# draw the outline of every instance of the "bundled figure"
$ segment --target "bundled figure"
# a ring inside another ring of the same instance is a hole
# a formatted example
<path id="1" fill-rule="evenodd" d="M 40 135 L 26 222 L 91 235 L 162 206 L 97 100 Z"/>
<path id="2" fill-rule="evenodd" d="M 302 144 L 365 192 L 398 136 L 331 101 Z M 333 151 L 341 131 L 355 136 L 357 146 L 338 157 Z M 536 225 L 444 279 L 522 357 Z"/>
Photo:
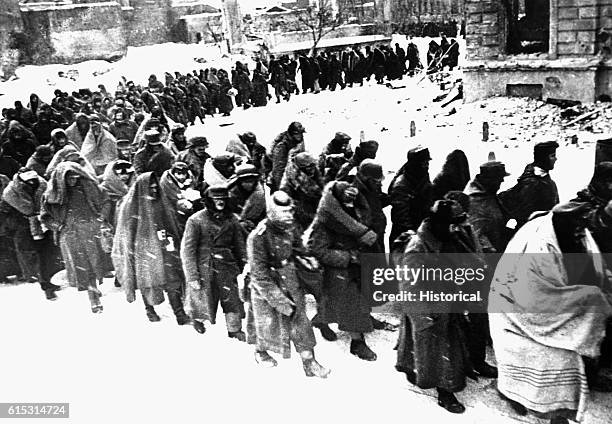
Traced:
<path id="1" fill-rule="evenodd" d="M 302 231 L 308 228 L 315 216 L 318 204 L 322 194 L 323 185 L 323 181 L 317 168 L 317 161 L 312 155 L 306 152 L 301 152 L 294 157 L 288 165 L 280 185 L 280 190 L 285 191 L 293 200 L 295 207 L 295 221 Z"/>
<path id="2" fill-rule="evenodd" d="M 160 186 L 162 194 L 166 199 L 168 204 L 172 207 L 176 214 L 177 223 L 178 223 L 181 237 L 187 220 L 194 212 L 200 209 L 199 205 L 200 201 L 200 192 L 196 190 L 192 176 L 187 164 L 177 161 L 172 166 L 169 170 L 165 171 L 160 180 Z"/>
<path id="3" fill-rule="evenodd" d="M 100 229 L 102 221 L 103 209 L 106 203 L 106 198 L 100 189 L 95 178 L 82 167 L 74 162 L 67 161 L 59 164 L 52 174 L 51 179 L 43 196 L 41 219 L 42 223 L 56 232 L 64 261 L 66 265 L 67 277 L 70 285 L 78 287 L 79 291 L 88 291 L 92 312 L 97 313 L 102 312 L 103 308 L 100 299 L 101 294 L 97 287 L 97 282 L 102 282 L 105 272 L 105 254 L 100 243 Z"/>
<path id="4" fill-rule="evenodd" d="M 260 221 L 264 219 L 266 214 L 266 205 L 264 188 L 260 182 L 260 176 L 255 166 L 248 164 L 243 164 L 237 168 L 235 177 L 230 182 L 229 187 L 229 195 L 232 209 L 234 213 L 238 215 L 240 223 L 246 235 L 252 231 Z"/>
<path id="5" fill-rule="evenodd" d="M 116 141 L 112 134 L 102 127 L 100 120 L 95 116 L 90 118 L 90 129 L 86 136 L 81 149 L 81 153 L 89 162 L 94 168 L 96 175 L 101 175 L 104 171 L 106 165 L 117 158 L 117 154 Z"/>
<path id="6" fill-rule="evenodd" d="M 251 278 L 250 293 L 253 315 L 248 317 L 248 342 L 256 346 L 255 356 L 258 363 L 268 367 L 277 366 L 277 361 L 267 353 L 270 349 L 286 358 L 290 357 L 290 343 L 292 343 L 302 359 L 305 375 L 326 378 L 330 371 L 319 364 L 314 357 L 314 348 L 316 341 L 312 326 L 306 314 L 305 294 L 298 282 L 295 261 L 300 260 L 308 263 L 313 269 L 317 265 L 313 259 L 306 256 L 294 223 L 293 214 L 293 206 L 290 198 L 284 191 L 272 194 L 268 207 L 267 216 L 247 238 L 247 252 Z"/>
<path id="7" fill-rule="evenodd" d="M 331 323 L 337 323 L 340 330 L 349 332 L 351 336 L 350 352 L 361 359 L 371 361 L 376 360 L 376 354 L 365 344 L 364 333 L 373 332 L 373 324 L 370 318 L 370 307 L 366 287 L 362 287 L 360 257 L 360 253 L 364 247 L 373 245 L 377 239 L 376 233 L 369 228 L 371 218 L 369 207 L 365 199 L 358 197 L 358 191 L 355 186 L 343 181 L 337 181 L 327 185 L 317 211 L 317 215 L 308 232 L 307 246 L 323 267 L 323 290 L 317 306 L 318 315 L 312 321 L 318 327 L 326 340 L 333 341 L 337 339 L 336 334 L 327 325 Z"/>
<path id="8" fill-rule="evenodd" d="M 286 131 L 278 135 L 273 142 L 271 150 L 272 168 L 269 178 L 268 184 L 271 192 L 278 190 L 282 179 L 285 173 L 285 169 L 292 158 L 299 153 L 305 151 L 304 138 L 305 129 L 302 124 L 296 121 L 291 123 Z"/>
<path id="9" fill-rule="evenodd" d="M 0 207 L 0 220 L 12 239 L 20 269 L 24 279 L 37 280 L 45 294 L 47 299 L 52 300 L 57 298 L 55 292 L 61 288 L 51 283 L 51 278 L 55 272 L 59 271 L 58 251 L 54 245 L 52 232 L 42 227 L 39 219 L 40 215 L 41 198 L 47 187 L 46 181 L 34 171 L 22 168 L 14 177 L 1 194 Z"/>
<path id="10" fill-rule="evenodd" d="M 319 170 L 326 183 L 335 179 L 341 167 L 354 155 L 350 145 L 351 136 L 342 132 L 337 132 L 332 140 L 328 143 L 319 157 L 319 163 L 318 161 Z"/>
<path id="11" fill-rule="evenodd" d="M 191 137 L 187 140 L 186 149 L 179 153 L 176 160 L 187 164 L 194 178 L 195 188 L 199 190 L 202 188 L 203 182 L 203 172 L 204 166 L 207 160 L 210 159 L 210 155 L 205 150 L 210 146 L 205 136 L 196 136 L 195 137 Z"/>
<path id="12" fill-rule="evenodd" d="M 163 303 L 165 290 L 179 326 L 191 323 L 183 308 L 182 300 L 184 280 L 178 250 L 180 231 L 173 206 L 168 203 L 167 197 L 162 194 L 158 180 L 155 174 L 149 172 L 139 176 L 127 194 L 119 210 L 115 237 L 112 252 L 112 257 L 117 279 L 124 288 L 128 302 L 134 302 L 136 289 L 140 290 L 148 319 L 152 322 L 160 321 L 160 318 L 153 307 Z"/>
<path id="13" fill-rule="evenodd" d="M 187 282 L 185 302 L 185 309 L 193 320 L 193 326 L 198 333 L 205 333 L 203 321 L 207 320 L 214 324 L 216 320 L 217 308 L 220 303 L 225 315 L 228 336 L 242 341 L 247 340 L 242 328 L 242 320 L 244 316 L 244 308 L 238 293 L 237 276 L 242 272 L 246 259 L 245 238 L 238 219 L 233 215 L 229 206 L 229 195 L 226 186 L 210 186 L 205 193 L 205 209 L 193 215 L 187 222 L 181 246 L 181 258 Z"/>

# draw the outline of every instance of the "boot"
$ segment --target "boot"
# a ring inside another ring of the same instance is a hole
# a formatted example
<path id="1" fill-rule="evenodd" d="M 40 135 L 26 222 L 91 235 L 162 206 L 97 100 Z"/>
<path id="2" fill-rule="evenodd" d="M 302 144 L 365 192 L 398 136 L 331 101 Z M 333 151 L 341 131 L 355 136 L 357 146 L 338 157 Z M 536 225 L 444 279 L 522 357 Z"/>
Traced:
<path id="1" fill-rule="evenodd" d="M 196 332 L 197 332 L 200 334 L 204 334 L 206 331 L 206 329 L 203 323 L 197 320 L 193 320 L 192 323 L 193 326 Z"/>
<path id="2" fill-rule="evenodd" d="M 238 331 L 228 332 L 228 337 L 231 338 L 239 340 L 241 342 L 246 342 L 246 337 L 245 333 L 241 330 Z"/>
<path id="3" fill-rule="evenodd" d="M 397 331 L 398 327 L 386 322 L 378 320 L 372 316 L 370 316 L 371 321 L 374 329 L 376 330 Z"/>
<path id="4" fill-rule="evenodd" d="M 156 312 L 153 306 L 146 304 L 145 306 L 147 318 L 148 318 L 150 322 L 159 322 L 161 319 L 157 313 Z"/>
<path id="5" fill-rule="evenodd" d="M 364 340 L 360 339 L 352 339 L 350 347 L 350 353 L 354 355 L 363 360 L 370 361 L 374 361 L 377 359 L 377 355 L 368 347 Z"/>
<path id="6" fill-rule="evenodd" d="M 88 296 L 90 301 L 92 313 L 100 313 L 103 311 L 103 307 L 100 301 L 101 292 L 95 287 L 89 287 L 88 290 Z"/>
<path id="7" fill-rule="evenodd" d="M 55 290 L 51 289 L 46 289 L 44 290 L 47 301 L 48 300 L 55 300 L 57 299 L 57 295 L 55 294 Z"/>
<path id="8" fill-rule="evenodd" d="M 178 325 L 187 325 L 192 323 L 191 319 L 187 315 L 184 310 L 182 302 L 180 292 L 170 291 L 167 293 L 169 301 L 176 318 Z"/>
<path id="9" fill-rule="evenodd" d="M 267 351 L 256 351 L 255 354 L 255 358 L 257 363 L 265 367 L 266 368 L 270 368 L 275 367 L 277 366 L 277 362 L 272 356 L 271 357 Z"/>
<path id="10" fill-rule="evenodd" d="M 310 357 L 306 358 L 302 358 L 304 372 L 307 377 L 317 377 L 325 379 L 330 373 L 332 371 L 322 366 L 317 362 L 312 353 L 311 352 Z"/>
<path id="11" fill-rule="evenodd" d="M 474 366 L 474 371 L 479 375 L 485 378 L 497 378 L 498 376 L 498 372 L 497 368 L 485 362 L 477 366 Z"/>
<path id="12" fill-rule="evenodd" d="M 331 342 L 336 341 L 337 341 L 337 334 L 327 325 L 329 324 L 316 324 L 313 326 L 317 328 L 320 330 L 322 337 L 326 340 Z"/>
<path id="13" fill-rule="evenodd" d="M 56 285 L 52 283 L 48 282 L 49 283 L 44 284 L 43 290 L 47 290 L 49 289 L 54 291 L 58 291 L 61 290 L 61 286 Z"/>
<path id="14" fill-rule="evenodd" d="M 114 284 L 114 286 L 118 288 L 122 286 L 121 285 L 117 278 L 118 277 L 115 277 Z"/>
<path id="15" fill-rule="evenodd" d="M 459 414 L 465 412 L 465 406 L 459 402 L 453 393 L 443 389 L 438 388 L 438 405 L 442 407 L 448 411 L 452 413 Z"/>

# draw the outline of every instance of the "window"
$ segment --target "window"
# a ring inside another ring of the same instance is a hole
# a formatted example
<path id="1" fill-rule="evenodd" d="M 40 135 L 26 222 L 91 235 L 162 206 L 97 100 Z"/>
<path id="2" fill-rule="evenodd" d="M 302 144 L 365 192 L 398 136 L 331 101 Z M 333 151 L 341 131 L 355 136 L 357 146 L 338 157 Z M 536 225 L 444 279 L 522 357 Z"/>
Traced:
<path id="1" fill-rule="evenodd" d="M 549 51 L 550 6 L 550 0 L 502 0 L 507 21 L 507 52 L 510 54 L 518 54 L 543 53 Z"/>

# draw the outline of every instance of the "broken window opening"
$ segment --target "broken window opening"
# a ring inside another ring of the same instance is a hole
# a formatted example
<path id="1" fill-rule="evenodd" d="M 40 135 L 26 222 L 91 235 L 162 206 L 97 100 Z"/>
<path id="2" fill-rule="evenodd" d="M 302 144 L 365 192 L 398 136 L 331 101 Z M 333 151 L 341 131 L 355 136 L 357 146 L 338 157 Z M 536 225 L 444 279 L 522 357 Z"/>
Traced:
<path id="1" fill-rule="evenodd" d="M 521 54 L 544 53 L 549 52 L 550 14 L 550 0 L 502 0 L 505 9 L 507 22 L 507 41 L 506 46 L 508 54 Z"/>

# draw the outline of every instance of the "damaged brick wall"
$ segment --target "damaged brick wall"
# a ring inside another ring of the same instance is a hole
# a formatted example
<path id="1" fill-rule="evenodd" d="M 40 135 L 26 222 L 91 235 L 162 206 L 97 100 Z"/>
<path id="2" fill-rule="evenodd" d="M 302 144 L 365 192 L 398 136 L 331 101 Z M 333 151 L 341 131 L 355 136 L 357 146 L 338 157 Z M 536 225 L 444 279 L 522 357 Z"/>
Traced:
<path id="1" fill-rule="evenodd" d="M 0 3 L 0 81 L 10 76 L 19 63 L 20 57 L 19 48 L 27 43 L 23 29 L 18 0 L 2 0 Z"/>

